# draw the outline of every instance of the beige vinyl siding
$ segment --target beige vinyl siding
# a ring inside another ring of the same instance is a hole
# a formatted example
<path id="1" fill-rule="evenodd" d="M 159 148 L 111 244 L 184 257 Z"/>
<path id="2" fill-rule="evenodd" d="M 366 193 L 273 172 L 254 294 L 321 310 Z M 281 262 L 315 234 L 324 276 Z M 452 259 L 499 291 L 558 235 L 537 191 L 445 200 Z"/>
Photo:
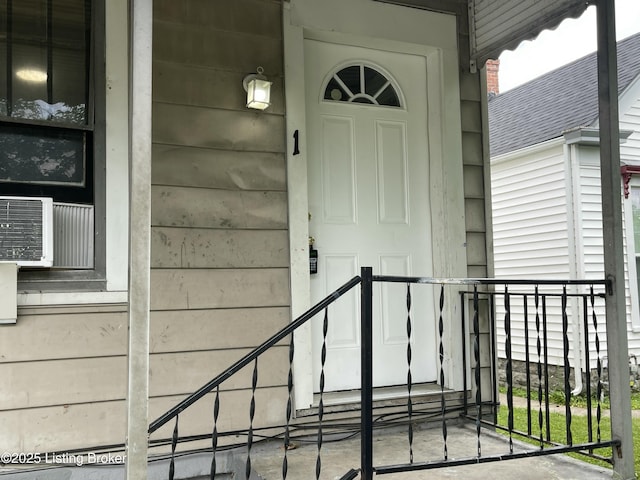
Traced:
<path id="1" fill-rule="evenodd" d="M 153 110 L 151 276 L 152 344 L 150 385 L 151 413 L 154 418 L 199 388 L 288 323 L 290 306 L 284 112 L 282 88 L 282 61 L 281 2 L 258 0 L 227 0 L 212 2 L 180 2 L 161 0 L 154 2 Z M 256 422 L 265 425 L 284 422 L 288 365 L 288 345 L 283 344 L 268 352 L 259 363 Z M 221 388 L 221 429 L 235 429 L 248 427 L 252 367 L 247 367 Z M 246 109 L 242 78 L 260 65 L 273 84 L 271 107 L 263 113 Z M 211 433 L 213 399 L 210 395 L 181 416 L 180 435 Z M 152 438 L 169 437 L 172 426 L 167 426 Z"/>
<path id="2" fill-rule="evenodd" d="M 6 451 L 25 452 L 48 452 L 62 448 L 68 449 L 102 445 L 106 443 L 122 443 L 126 429 L 125 417 L 127 321 L 126 305 L 88 305 L 82 306 L 40 307 L 19 308 L 17 325 L 2 328 L 0 339 L 0 377 L 4 381 L 0 393 L 0 444 Z"/>
<path id="3" fill-rule="evenodd" d="M 556 146 L 518 158 L 497 162 L 492 165 L 492 195 L 495 273 L 496 278 L 527 279 L 537 278 L 556 279 L 569 279 L 568 199 L 565 167 L 562 146 Z M 548 304 L 549 354 L 552 363 L 562 362 L 562 341 L 561 308 L 559 302 L 550 299 Z M 525 338 L 524 317 L 512 315 L 511 344 L 513 359 L 525 360 Z M 498 300 L 496 308 L 498 320 L 497 343 L 499 357 L 505 358 L 504 310 L 502 302 Z M 532 298 L 529 307 L 529 345 L 532 353 L 536 342 Z M 523 311 L 522 301 L 513 298 L 511 303 L 515 310 Z"/>
<path id="4" fill-rule="evenodd" d="M 487 237 L 490 227 L 487 223 L 487 186 L 489 181 L 486 175 L 488 171 L 483 146 L 483 133 L 485 126 L 483 119 L 486 114 L 486 103 L 483 106 L 481 82 L 482 72 L 470 73 L 463 70 L 460 74 L 460 84 L 463 170 L 464 208 L 467 254 L 467 276 L 474 278 L 487 277 L 490 271 L 489 243 Z M 484 314 L 479 316 L 480 337 L 479 341 L 480 349 L 481 383 L 482 401 L 492 400 L 491 366 L 492 362 L 490 345 L 491 341 L 488 315 Z M 468 320 L 468 345 L 473 345 L 474 340 L 471 316 Z M 467 353 L 471 368 L 476 368 L 476 361 L 470 349 Z M 459 32 L 460 45 L 468 41 L 463 32 Z M 476 385 L 471 381 L 472 397 L 476 396 Z"/>
<path id="5" fill-rule="evenodd" d="M 467 246 L 467 273 L 469 277 L 486 277 L 488 269 L 486 206 L 485 201 L 486 196 L 485 187 L 486 182 L 482 139 L 483 135 L 481 88 L 479 73 L 473 74 L 466 72 L 460 72 L 460 88 L 462 128 L 463 178 L 463 182 L 465 205 L 465 223 Z"/>

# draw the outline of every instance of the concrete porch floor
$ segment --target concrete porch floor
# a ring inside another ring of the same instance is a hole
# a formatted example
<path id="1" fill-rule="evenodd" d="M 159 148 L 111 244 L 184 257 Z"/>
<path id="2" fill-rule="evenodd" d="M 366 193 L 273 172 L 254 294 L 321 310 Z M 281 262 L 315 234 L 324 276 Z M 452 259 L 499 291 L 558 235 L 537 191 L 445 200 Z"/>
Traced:
<path id="1" fill-rule="evenodd" d="M 600 468 L 564 455 L 550 455 L 537 457 L 401 473 L 382 475 L 376 477 L 392 480 L 406 479 L 427 480 L 463 479 L 468 480 L 510 479 L 527 480 L 592 480 L 611 479 L 613 473 L 611 469 Z M 321 480 L 339 479 L 352 468 L 358 469 L 360 456 L 360 438 L 358 436 L 347 440 L 333 441 L 325 439 L 322 446 L 322 467 Z M 374 431 L 374 465 L 391 465 L 408 462 L 408 443 L 406 429 Z M 252 454 L 252 466 L 259 479 L 273 480 L 282 479 L 283 445 L 274 443 L 257 445 Z M 315 467 L 317 448 L 315 443 L 299 443 L 297 447 L 288 451 L 288 480 L 307 480 L 315 478 Z M 451 460 L 476 456 L 477 442 L 475 425 L 467 423 L 448 426 L 448 457 Z M 441 429 L 432 425 L 428 428 L 414 430 L 414 463 L 433 461 L 443 457 L 443 445 Z M 508 453 L 508 439 L 482 428 L 481 445 L 483 456 Z M 514 440 L 514 451 L 522 451 L 533 447 Z"/>

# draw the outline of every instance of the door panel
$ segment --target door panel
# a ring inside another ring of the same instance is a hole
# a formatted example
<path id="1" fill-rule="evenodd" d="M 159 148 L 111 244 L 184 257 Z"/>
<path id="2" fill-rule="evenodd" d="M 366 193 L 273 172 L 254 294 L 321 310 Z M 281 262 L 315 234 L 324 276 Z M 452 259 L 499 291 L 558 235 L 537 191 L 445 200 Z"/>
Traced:
<path id="1" fill-rule="evenodd" d="M 355 155 L 353 141 L 354 134 L 353 127 L 353 118 L 341 117 L 322 116 L 322 148 L 321 153 L 323 189 L 323 205 L 324 219 L 325 223 L 346 224 L 355 224 L 355 206 L 356 190 L 354 174 L 355 168 Z"/>
<path id="2" fill-rule="evenodd" d="M 408 191 L 406 166 L 406 124 L 399 122 L 377 121 L 376 123 L 376 154 L 378 174 L 378 202 L 379 208 L 378 217 L 381 224 L 408 224 Z"/>

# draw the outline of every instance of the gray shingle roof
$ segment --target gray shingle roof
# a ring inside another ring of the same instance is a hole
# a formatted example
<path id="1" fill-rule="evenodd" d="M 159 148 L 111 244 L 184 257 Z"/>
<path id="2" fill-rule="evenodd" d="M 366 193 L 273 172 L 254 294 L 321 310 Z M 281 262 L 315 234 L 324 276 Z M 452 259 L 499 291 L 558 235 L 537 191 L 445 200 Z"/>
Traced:
<path id="1" fill-rule="evenodd" d="M 488 104 L 489 114 L 489 127 L 491 156 L 499 155 L 558 137 L 569 128 L 592 126 L 598 117 L 597 70 L 597 55 L 595 52 L 550 72 L 529 82 L 490 99 Z M 618 73 L 619 93 L 623 91 L 640 73 L 640 34 L 636 34 L 618 42 Z"/>

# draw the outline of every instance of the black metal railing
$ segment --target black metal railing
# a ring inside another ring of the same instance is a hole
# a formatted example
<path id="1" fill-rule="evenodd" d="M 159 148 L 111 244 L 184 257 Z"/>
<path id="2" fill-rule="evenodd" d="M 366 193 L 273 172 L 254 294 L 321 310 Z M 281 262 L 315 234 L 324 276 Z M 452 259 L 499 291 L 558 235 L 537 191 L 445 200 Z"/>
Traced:
<path id="1" fill-rule="evenodd" d="M 448 325 L 452 325 L 452 316 L 445 309 L 445 295 L 459 295 L 462 327 L 463 392 L 471 392 L 475 400 L 472 409 L 465 394 L 464 417 L 475 423 L 476 444 L 474 453 L 451 460 L 448 455 L 447 439 L 446 396 L 441 394 L 442 438 L 443 450 L 441 458 L 415 461 L 411 444 L 414 436 L 412 424 L 408 426 L 409 450 L 409 463 L 375 466 L 368 454 L 363 456 L 362 479 L 368 480 L 377 475 L 473 464 L 561 453 L 576 452 L 610 462 L 612 457 L 594 454 L 595 450 L 620 445 L 616 440 L 604 440 L 601 434 L 602 406 L 602 361 L 604 352 L 600 350 L 600 338 L 605 335 L 598 318 L 604 317 L 604 299 L 608 281 L 556 280 L 442 279 L 372 276 L 370 282 L 399 282 L 439 288 L 440 292 L 437 315 L 440 371 L 438 382 L 443 387 L 456 381 L 445 377 L 443 365 L 446 354 L 443 339 L 443 318 L 450 318 Z M 569 402 L 572 395 L 572 371 L 576 383 L 582 382 L 576 377 L 585 372 L 585 408 L 581 409 L 586 419 L 586 440 L 576 443 L 574 439 L 574 427 L 574 409 Z M 482 451 L 484 433 L 487 428 L 490 432 L 501 431 L 506 435 L 507 451 L 486 455 Z M 560 433 L 551 429 L 551 412 L 556 409 L 550 400 L 551 389 L 560 391 L 566 400 L 560 413 L 564 423 Z M 524 407 L 516 407 L 514 397 L 516 364 L 524 373 Z M 504 372 L 506 418 L 498 422 L 498 374 Z M 515 428 L 515 408 L 523 408 L 527 419 L 525 432 Z M 364 431 L 372 424 L 372 412 L 363 408 L 363 442 L 371 436 Z M 576 364 L 571 362 L 573 351 L 581 346 L 585 357 Z M 575 337 L 582 337 L 582 345 L 571 345 L 572 328 L 581 330 Z M 552 355 L 551 324 L 559 335 Z M 489 349 L 487 366 L 482 364 L 482 345 Z M 363 340 L 363 357 L 374 351 Z M 553 356 L 558 363 L 553 384 L 549 371 L 555 365 Z M 363 406 L 368 387 L 363 378 Z M 515 447 L 515 439 L 531 442 L 537 445 L 520 443 Z M 369 280 L 363 272 L 363 290 Z M 482 392 L 486 382 L 490 385 L 490 392 Z M 535 366 L 536 377 L 532 378 L 531 365 Z M 592 382 L 596 387 L 596 396 L 592 395 Z M 488 379 L 483 373 L 483 369 L 491 372 Z M 467 374 L 468 369 L 472 370 L 471 383 Z M 496 357 L 501 357 L 502 366 L 498 366 Z M 532 405 L 531 398 L 537 398 L 537 405 Z M 537 418 L 537 426 L 533 423 L 534 414 Z M 466 351 L 470 342 L 471 352 Z"/>
<path id="2" fill-rule="evenodd" d="M 281 476 L 287 479 L 292 432 L 301 425 L 293 425 L 293 396 L 294 332 L 314 317 L 322 320 L 316 421 L 306 419 L 305 431 L 312 429 L 316 453 L 314 466 L 310 466 L 305 478 L 322 478 L 324 438 L 331 427 L 325 407 L 325 363 L 327 359 L 327 337 L 331 322 L 330 306 L 359 284 L 361 288 L 360 309 L 360 420 L 355 433 L 360 433 L 360 466 L 349 470 L 342 478 L 372 479 L 374 474 L 380 475 L 568 452 L 577 452 L 594 455 L 597 449 L 619 445 L 617 441 L 602 439 L 602 360 L 606 354 L 601 348 L 605 281 L 498 280 L 494 279 L 443 279 L 373 275 L 371 268 L 364 267 L 359 277 L 355 277 L 257 348 L 153 422 L 149 428 L 150 435 L 169 422 L 175 421 L 171 439 L 154 441 L 170 445 L 169 479 L 174 479 L 178 446 L 183 441 L 210 439 L 212 456 L 210 478 L 214 479 L 218 469 L 217 456 L 222 435 L 245 436 L 244 473 L 246 480 L 252 476 L 254 442 L 262 430 L 255 423 L 260 360 L 263 354 L 288 337 L 288 373 L 282 425 L 270 426 L 270 437 L 283 442 Z M 406 310 L 401 321 L 406 320 L 406 404 L 405 420 L 408 462 L 376 466 L 374 455 L 374 385 L 373 381 L 374 283 L 406 285 Z M 434 327 L 437 371 L 436 381 L 439 391 L 439 402 L 435 412 L 440 428 L 442 451 L 438 458 L 420 458 L 414 447 L 417 433 L 415 425 L 426 417 L 416 414 L 414 393 L 416 365 L 414 332 L 418 323 L 429 320 Z M 251 368 L 248 426 L 244 431 L 220 432 L 221 385 L 245 367 Z M 572 393 L 571 373 L 575 376 L 585 372 L 588 431 L 587 441 L 574 442 L 573 410 L 568 402 L 564 409 L 564 435 L 560 437 L 550 429 L 551 389 L 558 388 L 568 400 Z M 213 433 L 204 436 L 180 437 L 178 418 L 187 408 L 213 393 Z M 475 440 L 473 450 L 451 459 L 450 428 L 451 422 L 470 421 L 474 423 Z M 527 424 L 522 431 L 515 424 L 515 371 L 523 369 Z M 493 435 L 496 430 L 505 432 L 507 442 L 505 452 L 484 454 L 485 434 Z M 498 422 L 498 378 L 503 372 L 506 389 L 506 419 Z M 428 314 L 415 310 L 415 298 L 437 298 Z M 581 337 L 584 357 L 578 365 L 570 360 Z M 447 400 L 447 391 L 461 391 L 463 402 Z M 554 362 L 558 363 L 554 376 L 560 382 L 554 388 L 549 374 Z M 525 448 L 517 439 L 536 443 Z M 592 381 L 597 395 L 592 399 Z"/>
<path id="3" fill-rule="evenodd" d="M 220 386 L 227 380 L 249 365 L 253 364 L 251 380 L 251 396 L 249 412 L 249 425 L 246 435 L 246 450 L 245 475 L 249 480 L 252 470 L 252 450 L 254 439 L 254 422 L 256 407 L 256 400 L 255 396 L 258 382 L 258 361 L 261 356 L 284 339 L 289 337 L 289 363 L 287 389 L 288 397 L 286 408 L 284 431 L 284 453 L 282 465 L 283 480 L 287 477 L 288 464 L 287 453 L 289 446 L 289 432 L 292 413 L 293 373 L 294 346 L 293 333 L 319 313 L 324 312 L 324 334 L 326 339 L 329 306 L 361 282 L 360 277 L 354 277 L 320 302 L 227 369 L 151 423 L 148 430 L 149 436 L 171 421 L 174 421 L 173 433 L 169 441 L 171 448 L 169 470 L 169 479 L 173 480 L 175 473 L 175 465 L 177 446 L 180 441 L 192 441 L 203 440 L 202 436 L 180 438 L 179 423 L 180 414 L 215 390 L 213 431 L 211 435 L 212 447 L 212 458 L 210 478 L 214 479 L 217 472 L 217 461 L 216 456 L 220 434 L 218 430 L 218 422 L 220 407 Z M 323 408 L 321 399 L 318 416 L 318 452 L 316 466 L 316 478 L 320 477 L 321 465 L 322 427 Z M 166 443 L 166 440 L 157 440 L 157 444 Z M 323 357 L 327 354 L 323 348 Z"/>

